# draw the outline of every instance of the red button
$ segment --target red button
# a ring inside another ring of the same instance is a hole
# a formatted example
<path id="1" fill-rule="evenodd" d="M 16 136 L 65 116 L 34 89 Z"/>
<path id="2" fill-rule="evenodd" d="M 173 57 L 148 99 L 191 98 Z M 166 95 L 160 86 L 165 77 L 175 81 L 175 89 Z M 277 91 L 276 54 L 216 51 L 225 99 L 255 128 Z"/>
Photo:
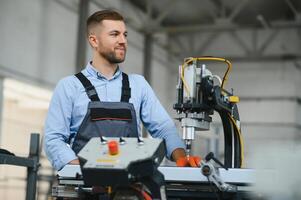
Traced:
<path id="1" fill-rule="evenodd" d="M 118 150 L 119 152 L 118 147 L 118 142 L 114 140 L 108 142 L 108 147 L 109 153 L 110 155 L 114 155 L 118 154 Z"/>

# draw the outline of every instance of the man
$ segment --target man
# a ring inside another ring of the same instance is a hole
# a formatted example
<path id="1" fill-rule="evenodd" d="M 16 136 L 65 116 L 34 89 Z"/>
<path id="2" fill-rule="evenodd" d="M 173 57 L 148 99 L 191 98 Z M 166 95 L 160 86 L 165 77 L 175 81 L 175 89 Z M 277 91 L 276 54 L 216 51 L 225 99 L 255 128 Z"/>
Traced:
<path id="1" fill-rule="evenodd" d="M 80 164 L 76 155 L 92 136 L 137 137 L 140 131 L 139 125 L 141 121 L 153 137 L 163 138 L 166 143 L 167 157 L 175 161 L 185 157 L 184 145 L 178 135 L 175 125 L 162 106 L 156 97 L 153 91 L 145 79 L 139 75 L 128 75 L 122 72 L 118 65 L 124 61 L 126 55 L 127 45 L 127 32 L 123 17 L 119 13 L 109 10 L 97 11 L 89 17 L 87 21 L 87 35 L 89 43 L 93 51 L 92 61 L 88 63 L 86 67 L 82 72 L 75 75 L 64 78 L 56 86 L 49 108 L 45 126 L 45 132 L 44 145 L 47 156 L 51 162 L 55 169 L 59 170 L 67 164 Z"/>

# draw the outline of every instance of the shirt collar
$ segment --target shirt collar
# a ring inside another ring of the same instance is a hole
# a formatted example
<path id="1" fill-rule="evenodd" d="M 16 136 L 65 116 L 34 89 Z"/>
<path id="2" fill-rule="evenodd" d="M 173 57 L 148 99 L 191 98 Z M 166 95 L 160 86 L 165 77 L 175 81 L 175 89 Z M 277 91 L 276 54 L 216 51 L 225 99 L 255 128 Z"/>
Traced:
<path id="1" fill-rule="evenodd" d="M 98 70 L 94 68 L 91 63 L 93 62 L 89 62 L 86 67 L 87 72 L 94 77 L 103 79 L 107 79 L 103 74 L 97 71 Z M 118 66 L 113 76 L 110 80 L 115 79 L 121 75 L 121 71 L 119 66 Z"/>

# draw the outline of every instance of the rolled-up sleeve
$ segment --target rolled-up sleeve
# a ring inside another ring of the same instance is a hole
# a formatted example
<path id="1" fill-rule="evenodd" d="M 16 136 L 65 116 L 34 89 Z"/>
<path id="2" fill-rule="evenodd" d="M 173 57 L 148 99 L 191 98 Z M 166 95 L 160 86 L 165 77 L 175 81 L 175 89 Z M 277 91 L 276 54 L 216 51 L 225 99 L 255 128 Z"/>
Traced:
<path id="1" fill-rule="evenodd" d="M 178 148 L 185 148 L 183 141 L 179 138 L 178 132 L 175 125 L 173 121 L 161 104 L 150 86 L 144 78 L 141 79 L 142 83 L 140 83 L 144 86 L 143 90 L 143 94 L 141 104 L 140 116 L 142 121 L 144 125 L 152 136 L 153 137 L 163 138 L 165 140 L 167 153 L 167 157 L 170 158 L 173 151 Z"/>
<path id="2" fill-rule="evenodd" d="M 59 170 L 72 160 L 77 158 L 74 152 L 70 147 L 68 143 L 70 135 L 70 129 L 71 115 L 73 103 L 72 94 L 74 95 L 75 91 L 74 92 L 75 88 L 71 86 L 70 80 L 66 78 L 58 83 L 54 91 L 49 107 L 45 124 L 44 137 L 44 147 L 46 154 L 52 165 L 56 170 Z"/>

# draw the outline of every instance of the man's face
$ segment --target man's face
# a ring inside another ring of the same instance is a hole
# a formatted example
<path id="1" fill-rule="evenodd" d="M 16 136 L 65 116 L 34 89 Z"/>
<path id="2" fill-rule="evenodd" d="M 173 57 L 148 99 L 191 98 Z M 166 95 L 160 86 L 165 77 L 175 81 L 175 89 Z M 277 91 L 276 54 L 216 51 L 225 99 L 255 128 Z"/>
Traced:
<path id="1" fill-rule="evenodd" d="M 127 46 L 127 33 L 125 24 L 123 21 L 111 20 L 103 20 L 101 24 L 98 25 L 95 29 L 95 33 L 90 35 L 89 38 L 90 43 L 99 54 L 100 56 L 104 58 L 109 62 L 115 64 L 123 62 L 125 58 Z M 91 39 L 95 40 L 91 42 Z"/>

